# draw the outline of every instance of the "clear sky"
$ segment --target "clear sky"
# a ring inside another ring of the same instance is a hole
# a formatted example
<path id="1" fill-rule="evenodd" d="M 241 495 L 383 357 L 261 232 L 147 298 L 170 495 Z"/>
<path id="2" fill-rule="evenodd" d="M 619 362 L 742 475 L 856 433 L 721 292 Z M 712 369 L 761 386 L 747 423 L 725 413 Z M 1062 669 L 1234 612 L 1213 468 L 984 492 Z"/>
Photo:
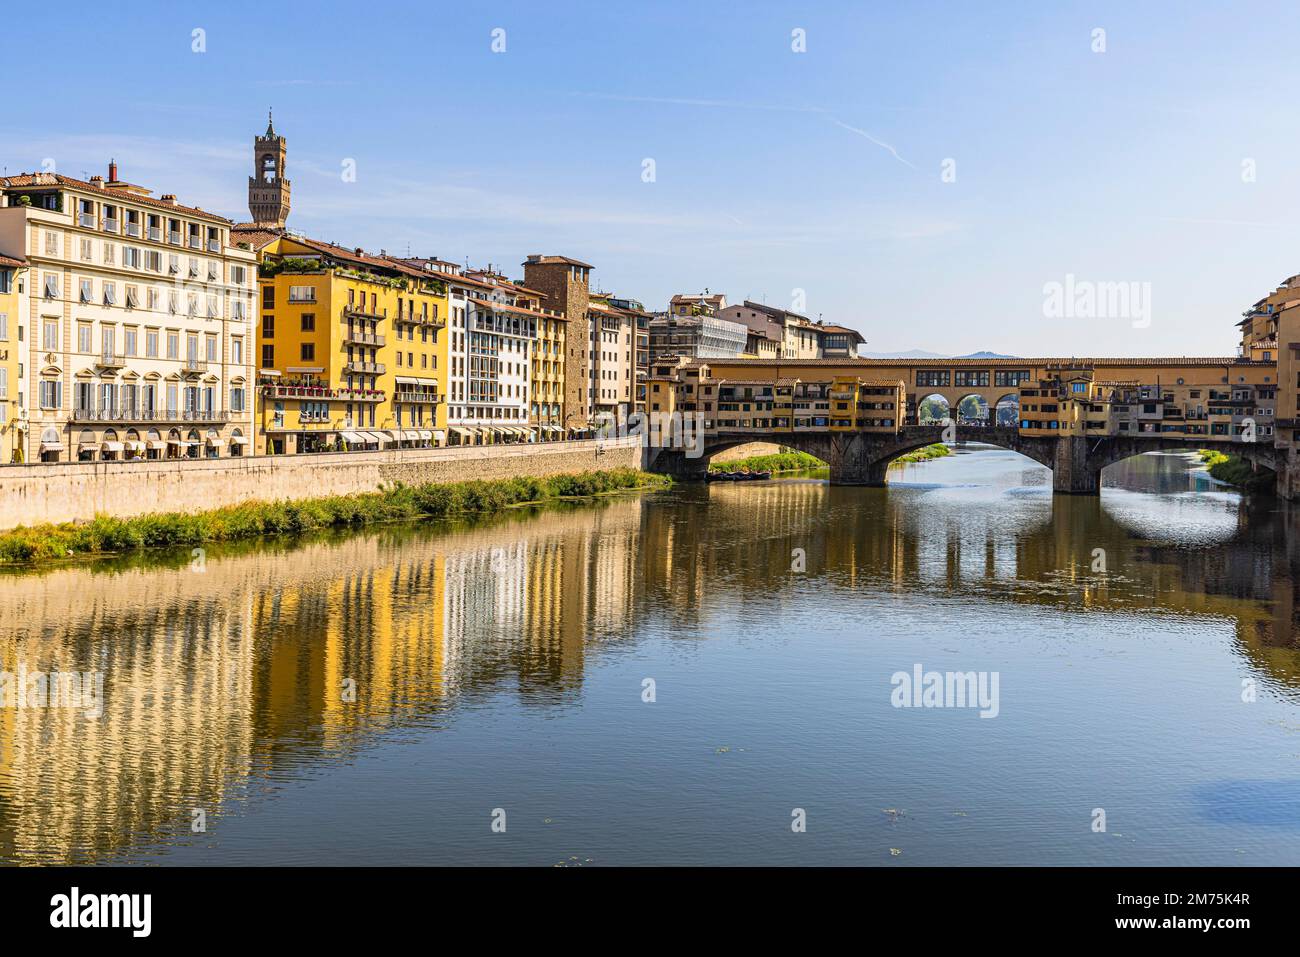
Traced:
<path id="1" fill-rule="evenodd" d="M 1300 153 L 1294 114 L 1300 61 L 1286 53 L 1295 4 L 1226 2 L 1114 3 L 737 2 L 344 3 L 60 4 L 48 18 L 19 18 L 0 64 L 6 98 L 0 164 L 12 175 L 54 159 L 60 172 L 79 177 L 118 159 L 122 178 L 244 220 L 252 137 L 263 130 L 269 105 L 288 144 L 294 227 L 323 240 L 504 267 L 516 277 L 526 253 L 561 253 L 594 263 L 596 284 L 662 309 L 672 292 L 710 290 L 785 306 L 803 289 L 807 313 L 859 328 L 872 350 L 997 351 L 1026 355 L 1231 354 L 1239 312 L 1300 268 L 1295 240 Z M 1150 321 L 1045 315 L 1045 283 L 1076 281 L 1149 283 Z M 805 30 L 806 53 L 792 50 L 793 30 Z M 206 52 L 194 53 L 193 29 L 205 30 Z M 496 28 L 504 30 L 505 52 L 491 49 Z M 1105 29 L 1105 52 L 1094 52 L 1096 28 Z M 345 161 L 355 161 L 355 182 L 343 179 Z"/>

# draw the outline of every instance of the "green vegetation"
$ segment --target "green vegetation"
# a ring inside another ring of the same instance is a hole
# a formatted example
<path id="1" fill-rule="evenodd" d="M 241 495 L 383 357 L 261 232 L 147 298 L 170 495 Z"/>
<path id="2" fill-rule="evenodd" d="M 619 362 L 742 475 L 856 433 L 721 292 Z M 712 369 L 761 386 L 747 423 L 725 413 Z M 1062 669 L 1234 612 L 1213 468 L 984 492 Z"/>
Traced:
<path id="1" fill-rule="evenodd" d="M 629 489 L 664 488 L 672 483 L 669 478 L 633 469 L 616 469 L 542 478 L 523 478 L 409 486 L 398 483 L 373 492 L 296 501 L 254 502 L 194 513 L 162 513 L 122 519 L 101 515 L 88 522 L 22 527 L 0 534 L 0 565 L 45 562 L 71 557 L 125 552 L 139 549 L 190 546 L 270 535 L 294 534 L 333 527 L 358 527 L 377 523 L 497 511 L 512 506 L 599 495 Z"/>
<path id="2" fill-rule="evenodd" d="M 743 470 L 782 472 L 826 468 L 826 463 L 810 454 L 783 448 L 781 452 L 772 454 L 755 456 L 726 462 L 711 462 L 708 470 L 716 472 Z"/>
<path id="3" fill-rule="evenodd" d="M 1250 463 L 1237 456 L 1223 453 L 1215 450 L 1201 449 L 1197 452 L 1211 477 L 1220 481 L 1249 490 L 1266 487 L 1270 477 L 1265 473 L 1256 473 Z"/>
<path id="4" fill-rule="evenodd" d="M 951 449 L 943 443 L 935 443 L 901 456 L 893 461 L 890 465 L 913 463 L 950 455 L 952 454 Z"/>

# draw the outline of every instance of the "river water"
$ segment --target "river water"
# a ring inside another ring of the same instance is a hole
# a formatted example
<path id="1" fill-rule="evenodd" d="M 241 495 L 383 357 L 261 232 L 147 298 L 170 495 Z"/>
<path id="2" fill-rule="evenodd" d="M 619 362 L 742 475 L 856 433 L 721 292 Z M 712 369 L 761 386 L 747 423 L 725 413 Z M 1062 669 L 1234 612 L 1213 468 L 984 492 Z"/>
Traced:
<path id="1" fill-rule="evenodd" d="M 312 864 L 865 864 L 882 866 L 1040 864 L 1300 864 L 1300 647 L 1296 638 L 1300 511 L 1218 487 L 1184 455 L 1146 455 L 1107 470 L 1101 498 L 1053 497 L 1048 471 L 1008 451 L 970 445 L 952 456 L 894 470 L 888 489 L 832 488 L 814 474 L 756 483 L 716 483 L 503 515 L 87 564 L 0 577 L 0 666 L 104 674 L 101 717 L 70 708 L 0 708 L 0 860 L 13 863 Z M 989 695 L 981 703 L 940 697 L 941 707 L 898 707 L 901 674 L 974 672 Z"/>

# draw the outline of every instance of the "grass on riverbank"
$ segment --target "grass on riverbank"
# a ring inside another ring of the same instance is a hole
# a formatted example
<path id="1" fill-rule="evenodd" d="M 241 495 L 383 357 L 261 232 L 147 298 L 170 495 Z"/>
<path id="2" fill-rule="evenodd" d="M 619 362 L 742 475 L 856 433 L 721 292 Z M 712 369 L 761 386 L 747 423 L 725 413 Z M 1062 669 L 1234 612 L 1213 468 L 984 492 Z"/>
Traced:
<path id="1" fill-rule="evenodd" d="M 777 453 L 755 456 L 724 462 L 710 462 L 709 471 L 716 472 L 743 470 L 779 472 L 825 468 L 827 463 L 807 453 L 787 449 Z"/>
<path id="2" fill-rule="evenodd" d="M 952 451 L 948 446 L 942 443 L 935 443 L 901 456 L 893 461 L 891 465 L 914 463 L 951 455 Z"/>
<path id="3" fill-rule="evenodd" d="M 672 483 L 667 477 L 632 469 L 618 469 L 540 478 L 531 477 L 443 484 L 394 485 L 372 492 L 295 501 L 253 502 L 193 513 L 161 513 L 118 519 L 101 515 L 88 522 L 20 527 L 0 534 L 0 565 L 47 562 L 77 556 L 117 553 L 142 549 L 200 545 L 270 535 L 292 534 L 333 527 L 353 527 L 409 519 L 439 518 L 456 514 L 491 512 L 511 506 L 598 495 L 623 490 L 664 488 Z"/>
<path id="4" fill-rule="evenodd" d="M 1209 474 L 1215 479 L 1247 490 L 1264 487 L 1268 477 L 1254 471 L 1250 463 L 1236 456 L 1209 449 L 1199 449 L 1198 453 Z"/>

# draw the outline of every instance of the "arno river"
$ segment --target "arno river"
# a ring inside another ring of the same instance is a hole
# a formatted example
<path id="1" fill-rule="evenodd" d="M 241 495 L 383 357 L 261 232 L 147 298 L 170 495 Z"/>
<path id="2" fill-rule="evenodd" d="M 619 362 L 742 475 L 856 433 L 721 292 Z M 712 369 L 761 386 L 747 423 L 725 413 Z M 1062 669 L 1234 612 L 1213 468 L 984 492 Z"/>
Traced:
<path id="1" fill-rule="evenodd" d="M 67 709 L 0 709 L 0 858 L 9 863 L 634 864 L 1300 864 L 1300 644 L 1296 643 L 1300 512 L 1266 499 L 1250 507 L 1176 455 L 1145 456 L 1108 471 L 1101 499 L 1052 497 L 1049 472 L 1007 451 L 977 448 L 894 472 L 890 489 L 831 488 L 814 477 L 677 489 L 452 524 L 394 527 L 343 535 L 85 565 L 0 577 L 0 663 L 4 668 L 103 672 L 102 717 Z M 893 674 L 926 671 L 997 674 L 996 717 L 972 707 L 895 707 Z M 791 829 L 802 808 L 807 831 Z"/>

